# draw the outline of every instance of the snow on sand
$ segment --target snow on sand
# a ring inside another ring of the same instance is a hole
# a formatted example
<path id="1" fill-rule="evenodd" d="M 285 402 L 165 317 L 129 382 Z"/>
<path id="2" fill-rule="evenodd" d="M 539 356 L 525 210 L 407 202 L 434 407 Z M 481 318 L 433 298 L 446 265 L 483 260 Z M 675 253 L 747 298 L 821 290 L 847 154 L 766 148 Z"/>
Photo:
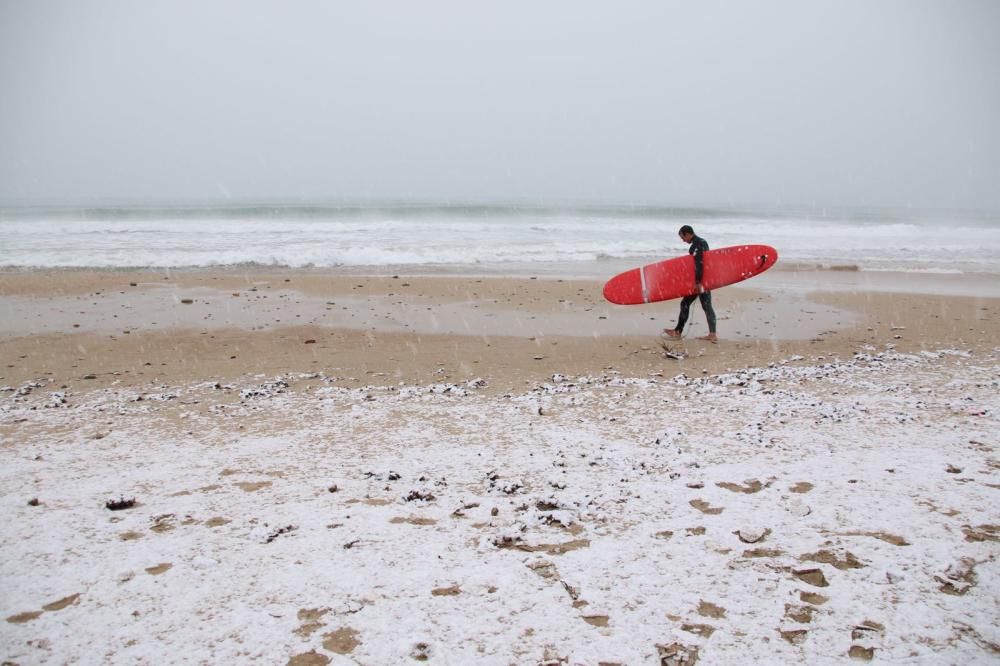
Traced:
<path id="1" fill-rule="evenodd" d="M 1000 374 L 997 351 L 976 355 L 950 350 L 911 355 L 870 349 L 849 360 L 797 357 L 769 367 L 716 376 L 637 379 L 558 376 L 529 392 L 501 395 L 481 391 L 481 384 L 345 388 L 326 376 L 263 378 L 256 384 L 165 386 L 149 393 L 112 389 L 73 395 L 37 382 L 0 392 L 0 470 L 3 492 L 0 657 L 14 663 L 261 663 L 630 664 L 875 661 L 990 663 L 1000 654 L 997 444 Z M 134 506 L 111 510 L 105 502 L 135 498 Z"/>

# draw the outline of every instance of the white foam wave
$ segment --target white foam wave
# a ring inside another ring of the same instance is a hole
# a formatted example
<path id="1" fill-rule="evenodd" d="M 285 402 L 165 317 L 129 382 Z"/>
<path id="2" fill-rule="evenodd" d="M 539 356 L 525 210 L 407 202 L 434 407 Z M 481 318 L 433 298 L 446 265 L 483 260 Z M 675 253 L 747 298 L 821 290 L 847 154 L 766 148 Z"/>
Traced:
<path id="1" fill-rule="evenodd" d="M 716 247 L 759 242 L 776 246 L 785 261 L 821 264 L 851 264 L 871 270 L 956 271 L 1000 272 L 1000 224 L 958 224 L 943 234 L 941 224 L 916 221 L 891 221 L 760 218 L 721 215 L 665 217 L 552 213 L 436 214 L 417 217 L 365 212 L 328 218 L 283 216 L 236 218 L 64 219 L 0 219 L 0 265 L 51 267 L 178 267 L 253 264 L 300 267 L 401 265 L 566 264 L 632 259 L 638 262 L 682 254 L 687 248 L 676 236 L 679 225 L 691 224 Z"/>

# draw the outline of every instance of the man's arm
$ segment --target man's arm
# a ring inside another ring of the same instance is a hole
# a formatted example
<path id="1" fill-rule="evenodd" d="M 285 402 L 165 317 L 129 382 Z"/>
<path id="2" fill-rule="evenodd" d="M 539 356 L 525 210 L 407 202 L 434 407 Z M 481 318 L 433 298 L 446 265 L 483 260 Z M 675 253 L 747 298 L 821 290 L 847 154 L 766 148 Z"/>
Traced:
<path id="1" fill-rule="evenodd" d="M 704 248 L 702 242 L 696 241 L 692 245 L 692 254 L 694 259 L 695 269 L 695 283 L 700 288 L 702 283 L 703 275 L 703 254 Z M 702 291 L 699 288 L 699 293 Z"/>

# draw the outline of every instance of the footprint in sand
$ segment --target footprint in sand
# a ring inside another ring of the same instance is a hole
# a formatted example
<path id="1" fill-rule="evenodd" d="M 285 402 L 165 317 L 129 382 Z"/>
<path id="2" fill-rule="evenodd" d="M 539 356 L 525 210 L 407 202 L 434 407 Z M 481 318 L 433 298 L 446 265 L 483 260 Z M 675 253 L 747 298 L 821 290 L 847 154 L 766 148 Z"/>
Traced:
<path id="1" fill-rule="evenodd" d="M 708 618 L 719 619 L 726 617 L 727 611 L 725 608 L 707 601 L 701 600 L 697 609 L 698 614 Z"/>
<path id="2" fill-rule="evenodd" d="M 766 484 L 762 484 L 759 480 L 755 479 L 744 481 L 744 485 L 741 485 L 729 482 L 717 482 L 715 486 L 734 492 L 748 494 L 752 494 L 756 493 L 770 485 L 770 483 Z"/>
<path id="3" fill-rule="evenodd" d="M 806 603 L 812 604 L 817 606 L 825 604 L 829 599 L 823 595 L 817 593 L 805 591 L 800 591 L 800 600 Z"/>
<path id="4" fill-rule="evenodd" d="M 25 623 L 36 619 L 41 616 L 44 612 L 56 612 L 75 604 L 79 601 L 81 594 L 77 593 L 44 605 L 41 610 L 24 612 L 6 617 L 7 623 L 18 624 Z"/>
<path id="5" fill-rule="evenodd" d="M 802 554 L 799 558 L 802 561 L 817 562 L 823 564 L 829 564 L 840 570 L 855 569 L 863 568 L 866 566 L 855 557 L 851 552 L 847 551 L 841 556 L 827 550 L 822 550 L 815 553 Z"/>
<path id="6" fill-rule="evenodd" d="M 415 516 L 411 516 L 407 517 L 394 517 L 390 519 L 390 523 L 395 524 L 408 524 L 420 526 L 427 526 L 434 525 L 438 522 L 434 519 Z"/>
<path id="7" fill-rule="evenodd" d="M 1000 525 L 984 524 L 977 527 L 969 525 L 962 525 L 962 531 L 965 536 L 965 541 L 970 542 L 983 542 L 987 541 L 996 542 L 1000 542 Z"/>
<path id="8" fill-rule="evenodd" d="M 815 587 L 827 587 L 829 584 L 821 569 L 803 569 L 801 570 L 795 570 L 792 572 L 795 577 L 804 582 Z"/>
<path id="9" fill-rule="evenodd" d="M 543 552 L 550 555 L 562 555 L 568 552 L 579 549 L 590 547 L 590 539 L 579 539 L 561 543 L 532 545 L 522 542 L 520 537 L 498 537 L 493 540 L 494 545 L 498 548 L 503 549 L 514 549 L 526 552 Z"/>
<path id="10" fill-rule="evenodd" d="M 304 623 L 292 632 L 306 638 L 323 626 L 321 619 L 325 614 L 329 612 L 330 608 L 317 608 L 315 609 L 300 609 L 297 614 L 298 620 Z"/>
<path id="11" fill-rule="evenodd" d="M 313 650 L 312 651 L 292 656 L 287 662 L 287 666 L 324 666 L 330 663 L 330 658 Z"/>
<path id="12" fill-rule="evenodd" d="M 351 653 L 355 648 L 362 643 L 358 640 L 359 634 L 356 630 L 350 627 L 344 627 L 323 635 L 323 648 L 342 655 Z"/>
<path id="13" fill-rule="evenodd" d="M 150 528 L 151 531 L 158 533 L 164 533 L 174 529 L 175 514 L 165 514 L 152 518 L 153 525 Z"/>
<path id="14" fill-rule="evenodd" d="M 871 661 L 874 657 L 874 648 L 868 648 L 858 645 L 852 645 L 848 652 L 848 656 L 855 660 L 864 661 Z"/>
<path id="15" fill-rule="evenodd" d="M 876 532 L 852 531 L 853 532 L 833 533 L 840 536 L 862 536 L 875 538 L 896 546 L 909 546 L 910 544 L 906 539 L 900 536 L 880 531 Z"/>
<path id="16" fill-rule="evenodd" d="M 193 492 L 200 492 L 204 493 L 209 492 L 220 489 L 222 487 L 217 484 L 206 486 L 198 488 L 193 491 L 185 490 L 173 493 L 169 496 L 172 497 L 189 496 L 193 494 Z"/>
<path id="17" fill-rule="evenodd" d="M 689 502 L 690 505 L 706 515 L 717 515 L 723 512 L 724 508 L 720 507 L 712 507 L 709 503 L 699 499 L 694 499 Z"/>
<path id="18" fill-rule="evenodd" d="M 699 649 L 695 646 L 686 646 L 679 643 L 674 643 L 667 645 L 656 644 L 660 666 L 689 666 L 696 663 L 699 657 Z"/>
<path id="19" fill-rule="evenodd" d="M 802 624 L 807 624 L 811 623 L 814 614 L 816 610 L 813 606 L 790 604 L 785 603 L 785 618 L 789 619 Z"/>
<path id="20" fill-rule="evenodd" d="M 558 579 L 559 575 L 556 567 L 553 563 L 543 560 L 528 563 L 526 566 L 536 574 L 545 579 Z"/>
<path id="21" fill-rule="evenodd" d="M 780 636 L 785 640 L 794 645 L 801 645 L 806 639 L 808 634 L 808 630 L 802 629 L 796 629 L 792 630 L 779 630 Z"/>
<path id="22" fill-rule="evenodd" d="M 714 626 L 706 624 L 694 623 L 683 623 L 680 628 L 683 631 L 705 638 L 709 638 L 716 630 Z"/>
<path id="23" fill-rule="evenodd" d="M 43 611 L 31 611 L 27 612 L 24 612 L 7 617 L 6 620 L 8 623 L 19 624 L 28 622 L 38 618 L 42 615 Z"/>
<path id="24" fill-rule="evenodd" d="M 246 492 L 253 492 L 272 485 L 272 481 L 260 481 L 258 482 L 238 482 L 234 484 Z"/>
<path id="25" fill-rule="evenodd" d="M 784 555 L 784 551 L 778 549 L 760 548 L 743 550 L 742 557 L 745 558 L 774 558 Z"/>
<path id="26" fill-rule="evenodd" d="M 881 623 L 866 619 L 854 627 L 852 631 L 852 639 L 859 640 L 866 638 L 873 638 L 884 633 L 885 627 Z"/>
<path id="27" fill-rule="evenodd" d="M 938 591 L 954 596 L 963 596 L 977 585 L 977 576 L 975 572 L 976 561 L 964 557 L 958 565 L 951 565 L 941 576 L 935 575 L 934 579 L 941 584 Z"/>
<path id="28" fill-rule="evenodd" d="M 856 641 L 849 649 L 848 654 L 852 659 L 864 661 L 872 661 L 876 648 L 872 643 L 878 641 L 884 633 L 884 626 L 880 623 L 870 620 L 865 620 L 853 628 L 851 634 L 852 641 Z"/>

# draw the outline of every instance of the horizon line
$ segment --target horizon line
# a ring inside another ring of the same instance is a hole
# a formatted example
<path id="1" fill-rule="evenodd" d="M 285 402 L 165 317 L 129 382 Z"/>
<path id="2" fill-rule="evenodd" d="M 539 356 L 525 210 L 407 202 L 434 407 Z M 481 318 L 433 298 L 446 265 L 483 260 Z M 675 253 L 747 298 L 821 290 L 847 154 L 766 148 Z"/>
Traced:
<path id="1" fill-rule="evenodd" d="M 200 199 L 173 200 L 153 199 L 125 199 L 49 201 L 38 200 L 18 202 L 0 200 L 0 210 L 31 212 L 77 212 L 86 213 L 111 212 L 174 211 L 262 209 L 287 210 L 348 210 L 413 209 L 462 210 L 472 208 L 502 210 L 576 211 L 623 210 L 677 212 L 686 211 L 707 213 L 798 212 L 807 211 L 813 213 L 863 212 L 874 213 L 955 213 L 985 215 L 1000 215 L 1000 209 L 858 204 L 849 204 L 732 202 L 715 204 L 697 203 L 669 203 L 653 201 L 596 201 L 559 199 L 543 200 L 536 199 L 514 200 L 444 198 L 438 199 L 401 199 L 387 198 L 323 199 L 319 198 L 297 199 L 272 198 L 236 200 Z"/>

